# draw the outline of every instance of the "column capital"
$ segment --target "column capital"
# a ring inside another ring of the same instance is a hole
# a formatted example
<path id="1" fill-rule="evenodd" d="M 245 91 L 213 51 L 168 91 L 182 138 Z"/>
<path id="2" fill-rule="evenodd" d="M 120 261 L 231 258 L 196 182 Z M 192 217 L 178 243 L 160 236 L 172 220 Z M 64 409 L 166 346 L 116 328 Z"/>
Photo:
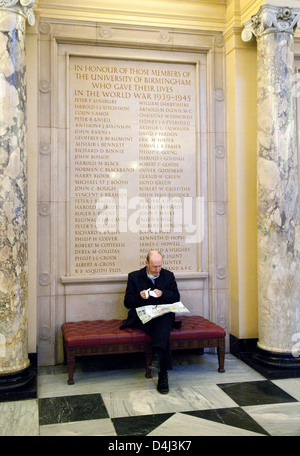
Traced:
<path id="1" fill-rule="evenodd" d="M 244 25 L 244 28 L 242 32 L 242 40 L 246 42 L 250 41 L 254 35 L 254 37 L 258 37 L 268 33 L 281 32 L 288 32 L 293 34 L 296 28 L 300 26 L 300 8 L 283 7 L 266 4 L 261 6 L 257 14 L 253 15 Z"/>
<path id="2" fill-rule="evenodd" d="M 11 9 L 15 11 L 24 15 L 31 26 L 35 24 L 35 17 L 33 11 L 35 0 L 0 0 L 0 8 Z"/>

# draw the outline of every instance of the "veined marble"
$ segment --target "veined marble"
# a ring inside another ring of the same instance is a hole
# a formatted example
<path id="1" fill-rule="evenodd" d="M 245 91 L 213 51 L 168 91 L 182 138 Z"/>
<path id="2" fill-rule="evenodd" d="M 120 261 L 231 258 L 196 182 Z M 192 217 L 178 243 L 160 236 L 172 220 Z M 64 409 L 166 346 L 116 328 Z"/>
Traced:
<path id="1" fill-rule="evenodd" d="M 257 14 L 246 25 L 242 37 L 247 42 L 253 33 L 257 38 L 257 53 L 258 57 L 257 84 L 258 151 L 257 164 L 258 258 L 259 344 L 259 348 L 273 352 L 292 352 L 295 336 L 299 331 L 300 280 L 300 234 L 297 163 L 296 127 L 295 123 L 296 117 L 293 36 L 293 32 L 300 19 L 300 11 L 264 5 Z"/>
<path id="2" fill-rule="evenodd" d="M 1 266 L 0 273 L 0 374 L 10 373 L 22 370 L 29 365 L 27 346 L 27 162 L 25 145 L 26 129 L 25 34 L 25 20 L 28 15 L 32 24 L 32 15 L 29 7 L 33 5 L 32 1 L 12 1 L 0 1 L 1 10 L 0 23 L 0 134 L 1 138 L 0 151 L 0 259 Z"/>
<path id="3" fill-rule="evenodd" d="M 291 351 L 294 334 L 298 332 L 298 323 L 297 318 L 300 294 L 299 283 L 299 219 L 296 132 L 295 127 L 294 79 L 293 62 L 294 58 L 293 47 L 293 35 L 287 32 L 277 32 L 261 36 L 258 40 L 258 267 L 259 289 L 259 347 L 273 351 Z"/>

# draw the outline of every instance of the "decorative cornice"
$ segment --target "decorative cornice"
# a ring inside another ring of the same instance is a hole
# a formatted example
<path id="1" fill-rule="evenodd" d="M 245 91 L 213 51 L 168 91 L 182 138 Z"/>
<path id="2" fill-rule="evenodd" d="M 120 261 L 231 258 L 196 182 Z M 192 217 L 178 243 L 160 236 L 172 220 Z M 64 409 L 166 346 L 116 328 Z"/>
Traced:
<path id="1" fill-rule="evenodd" d="M 250 41 L 253 36 L 258 37 L 268 33 L 277 32 L 288 32 L 293 34 L 296 28 L 300 26 L 300 8 L 277 7 L 270 5 L 262 5 L 257 14 L 252 16 L 251 19 L 244 24 L 244 29 L 242 32 L 242 40 L 246 42 Z"/>
<path id="2" fill-rule="evenodd" d="M 3 8 L 15 10 L 16 12 L 21 13 L 25 16 L 28 22 L 31 26 L 35 24 L 35 17 L 33 11 L 35 0 L 0 0 L 0 8 L 3 7 Z"/>

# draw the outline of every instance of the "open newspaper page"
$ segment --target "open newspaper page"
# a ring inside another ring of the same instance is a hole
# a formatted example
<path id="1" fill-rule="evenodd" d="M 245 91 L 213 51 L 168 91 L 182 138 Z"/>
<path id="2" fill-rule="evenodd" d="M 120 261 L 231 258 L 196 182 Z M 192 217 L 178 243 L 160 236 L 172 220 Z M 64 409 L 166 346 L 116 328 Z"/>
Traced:
<path id="1" fill-rule="evenodd" d="M 152 319 L 160 316 L 164 314 L 169 312 L 180 313 L 189 313 L 190 311 L 183 305 L 181 301 L 170 304 L 150 305 L 136 308 L 137 315 L 144 324 Z"/>

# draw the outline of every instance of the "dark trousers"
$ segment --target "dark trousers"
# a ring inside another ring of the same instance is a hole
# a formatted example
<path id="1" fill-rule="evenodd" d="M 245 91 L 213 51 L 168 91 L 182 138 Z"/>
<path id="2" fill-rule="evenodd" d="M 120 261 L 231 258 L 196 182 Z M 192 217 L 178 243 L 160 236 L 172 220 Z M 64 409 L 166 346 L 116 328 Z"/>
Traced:
<path id="1" fill-rule="evenodd" d="M 149 335 L 152 341 L 152 346 L 153 352 L 157 352 L 160 356 L 161 366 L 161 370 L 168 370 L 172 369 L 172 362 L 170 346 L 169 338 L 175 316 L 174 313 L 169 312 L 159 317 L 155 318 L 144 324 L 143 324 L 138 317 L 135 326 L 142 330 Z"/>

